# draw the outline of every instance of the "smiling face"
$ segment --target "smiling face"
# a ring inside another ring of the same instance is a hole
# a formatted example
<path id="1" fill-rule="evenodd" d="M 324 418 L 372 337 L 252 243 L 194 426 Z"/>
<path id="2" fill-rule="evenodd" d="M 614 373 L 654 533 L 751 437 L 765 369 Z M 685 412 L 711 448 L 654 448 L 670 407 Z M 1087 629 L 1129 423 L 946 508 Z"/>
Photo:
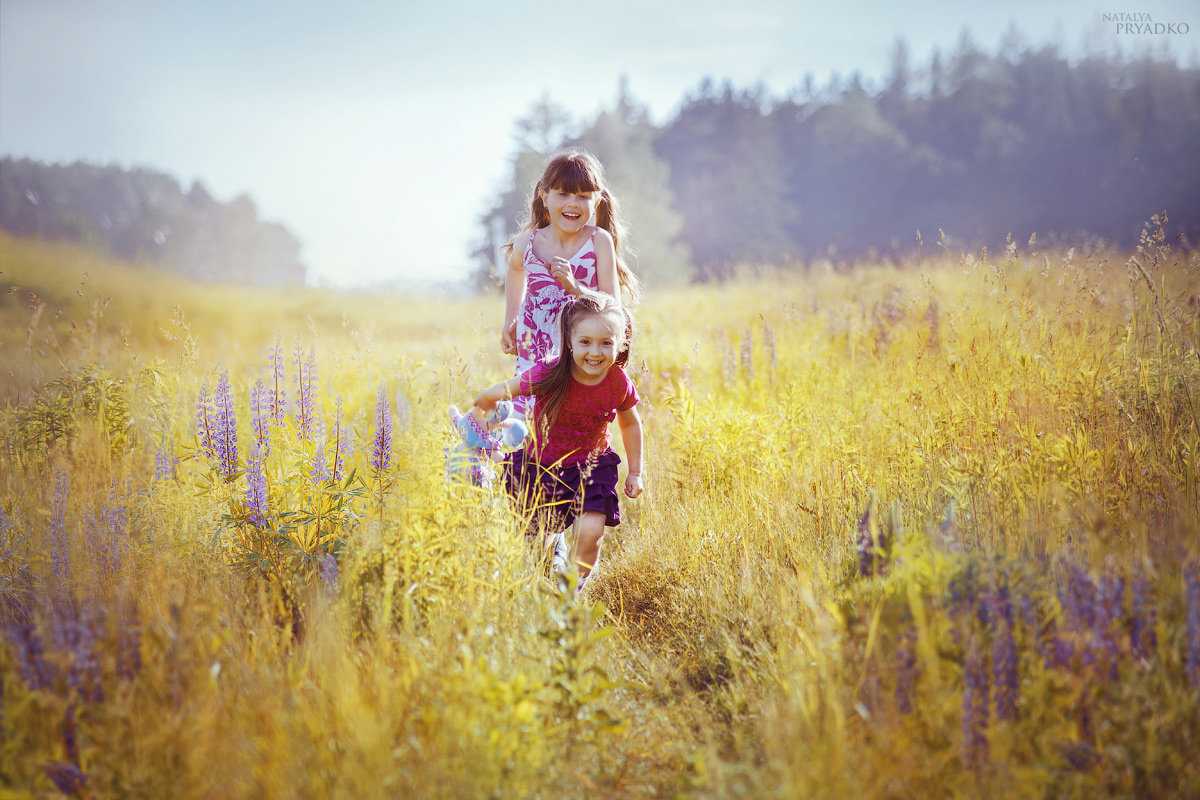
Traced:
<path id="1" fill-rule="evenodd" d="M 615 314 L 587 314 L 576 321 L 570 335 L 569 344 L 572 377 L 584 384 L 593 385 L 600 383 L 615 360 L 623 343 L 623 326 Z"/>
<path id="2" fill-rule="evenodd" d="M 559 188 L 541 192 L 541 197 L 549 215 L 551 225 L 565 233 L 576 233 L 589 223 L 595 212 L 600 192 L 572 192 Z"/>

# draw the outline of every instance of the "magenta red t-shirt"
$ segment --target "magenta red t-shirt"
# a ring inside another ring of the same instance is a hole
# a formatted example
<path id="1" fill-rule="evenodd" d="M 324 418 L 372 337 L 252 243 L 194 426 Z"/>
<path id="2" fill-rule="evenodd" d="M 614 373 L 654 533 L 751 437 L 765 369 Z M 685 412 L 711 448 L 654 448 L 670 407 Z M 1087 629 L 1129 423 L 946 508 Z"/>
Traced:
<path id="1" fill-rule="evenodd" d="M 540 402 L 534 405 L 533 440 L 525 448 L 536 455 L 539 462 L 548 465 L 560 463 L 566 467 L 583 462 L 593 453 L 599 453 L 607 449 L 611 441 L 608 426 L 616 417 L 617 411 L 625 411 L 633 407 L 639 400 L 634 384 L 620 367 L 612 366 L 599 384 L 591 386 L 570 378 L 570 386 L 559 409 L 556 422 L 545 441 L 541 441 L 541 432 L 544 426 Z M 519 375 L 521 392 L 529 392 L 534 384 L 548 372 L 553 362 L 541 361 Z"/>

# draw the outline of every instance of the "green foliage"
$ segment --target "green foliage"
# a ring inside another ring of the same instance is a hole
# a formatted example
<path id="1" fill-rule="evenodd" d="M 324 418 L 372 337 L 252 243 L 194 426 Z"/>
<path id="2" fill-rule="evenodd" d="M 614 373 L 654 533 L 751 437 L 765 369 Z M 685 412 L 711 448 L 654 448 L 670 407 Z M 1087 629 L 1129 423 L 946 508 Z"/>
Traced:
<path id="1" fill-rule="evenodd" d="M 35 457 L 62 445 L 69 451 L 79 434 L 82 426 L 88 426 L 102 437 L 112 458 L 125 454 L 135 445 L 129 383 L 125 378 L 113 378 L 104 369 L 93 366 L 85 366 L 51 381 L 41 388 L 30 402 L 16 409 L 12 416 L 11 427 L 4 437 L 10 448 L 26 457 Z M 142 377 L 153 379 L 150 374 Z"/>

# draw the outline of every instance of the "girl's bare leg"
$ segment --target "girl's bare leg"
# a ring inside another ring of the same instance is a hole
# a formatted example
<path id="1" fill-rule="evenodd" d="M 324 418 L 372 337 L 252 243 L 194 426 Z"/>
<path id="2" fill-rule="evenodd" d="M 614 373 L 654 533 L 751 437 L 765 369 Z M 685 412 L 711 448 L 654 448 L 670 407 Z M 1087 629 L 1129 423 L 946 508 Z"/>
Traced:
<path id="1" fill-rule="evenodd" d="M 577 518 L 574 527 L 573 557 L 579 572 L 580 578 L 586 578 L 597 562 L 605 529 L 605 514 L 598 512 L 585 512 Z"/>

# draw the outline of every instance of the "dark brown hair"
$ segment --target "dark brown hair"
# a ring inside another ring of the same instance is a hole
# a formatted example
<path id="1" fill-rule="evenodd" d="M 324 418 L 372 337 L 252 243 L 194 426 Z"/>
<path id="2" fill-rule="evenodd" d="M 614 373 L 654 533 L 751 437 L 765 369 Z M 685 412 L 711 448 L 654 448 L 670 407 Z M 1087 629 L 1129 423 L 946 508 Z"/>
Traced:
<path id="1" fill-rule="evenodd" d="M 542 198 L 544 192 L 557 190 L 575 194 L 593 192 L 601 193 L 596 210 L 596 225 L 608 232 L 612 239 L 616 256 L 617 292 L 628 303 L 635 303 L 640 293 L 640 283 L 622 259 L 621 240 L 624 236 L 624 224 L 619 214 L 617 201 L 607 187 L 602 165 L 594 156 L 584 150 L 572 149 L 555 156 L 548 162 L 541 177 L 533 187 L 530 203 L 530 214 L 521 227 L 521 233 L 531 233 L 550 224 L 549 213 Z M 511 253 L 515 237 L 504 246 L 507 253 Z"/>

